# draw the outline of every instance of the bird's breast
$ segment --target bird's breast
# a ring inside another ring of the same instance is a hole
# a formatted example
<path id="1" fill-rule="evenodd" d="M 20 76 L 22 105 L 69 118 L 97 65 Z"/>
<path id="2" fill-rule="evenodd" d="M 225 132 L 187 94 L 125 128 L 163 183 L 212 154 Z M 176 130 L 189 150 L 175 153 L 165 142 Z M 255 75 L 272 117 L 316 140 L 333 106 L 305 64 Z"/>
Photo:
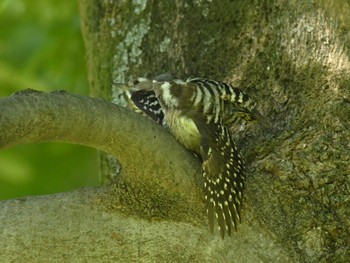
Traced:
<path id="1" fill-rule="evenodd" d="M 167 112 L 165 117 L 166 121 L 169 126 L 171 132 L 176 139 L 188 149 L 198 154 L 200 153 L 201 136 L 195 123 L 193 120 L 185 115 L 182 115 L 180 111 L 176 111 Z"/>

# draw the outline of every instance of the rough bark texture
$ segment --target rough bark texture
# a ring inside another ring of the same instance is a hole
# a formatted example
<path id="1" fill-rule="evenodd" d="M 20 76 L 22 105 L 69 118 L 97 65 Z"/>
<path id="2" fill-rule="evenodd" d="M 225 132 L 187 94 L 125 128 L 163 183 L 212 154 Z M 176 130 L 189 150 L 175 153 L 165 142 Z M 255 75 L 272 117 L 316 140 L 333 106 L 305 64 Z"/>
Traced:
<path id="1" fill-rule="evenodd" d="M 262 112 L 270 119 L 271 127 L 267 128 L 257 125 L 249 125 L 243 129 L 237 129 L 235 136 L 248 164 L 248 178 L 243 222 L 233 238 L 222 241 L 217 236 L 209 236 L 204 225 L 198 226 L 189 219 L 186 225 L 166 218 L 150 222 L 138 215 L 133 219 L 142 223 L 138 226 L 130 225 L 131 216 L 127 222 L 119 218 L 120 214 L 110 209 L 104 214 L 104 208 L 81 209 L 81 192 L 48 197 L 51 206 L 58 210 L 60 198 L 67 198 L 67 202 L 73 202 L 71 208 L 91 229 L 91 239 L 97 242 L 93 249 L 85 250 L 84 241 L 70 252 L 63 249 L 64 253 L 74 255 L 80 251 L 88 258 L 125 259 L 130 251 L 133 259 L 142 261 L 213 262 L 348 262 L 350 258 L 350 165 L 350 123 L 350 77 L 349 48 L 350 10 L 347 1 L 254 1 L 130 1 L 97 1 L 80 0 L 84 35 L 87 48 L 90 82 L 93 94 L 111 99 L 113 81 L 122 82 L 136 76 L 154 76 L 164 72 L 171 72 L 178 77 L 201 76 L 232 82 L 240 86 L 259 102 Z M 17 236 L 36 237 L 36 243 L 47 234 L 46 229 L 40 229 L 38 221 L 28 216 L 29 210 L 42 205 L 43 197 L 24 202 L 12 201 L 2 203 L 1 211 L 12 217 L 16 224 L 22 224 L 37 230 L 39 237 L 24 228 L 16 232 L 7 219 L 8 239 L 13 246 L 11 251 L 22 251 L 23 255 L 44 255 L 45 241 L 42 249 L 34 249 L 32 243 L 16 243 Z M 59 245 L 69 244 L 69 240 L 81 240 L 86 232 L 73 228 L 76 235 L 59 238 Z M 63 223 L 48 211 L 40 222 L 56 222 L 58 226 Z M 170 236 L 166 229 L 171 225 L 179 226 Z M 134 228 L 134 234 L 122 231 L 123 227 Z M 107 240 L 107 249 L 98 240 Z M 164 203 L 159 205 L 172 208 L 170 203 Z M 130 204 L 141 200 L 129 198 Z M 108 234 L 95 228 L 111 230 Z M 90 224 L 89 217 L 94 218 L 95 224 Z M 95 193 L 87 190 L 91 198 Z"/>

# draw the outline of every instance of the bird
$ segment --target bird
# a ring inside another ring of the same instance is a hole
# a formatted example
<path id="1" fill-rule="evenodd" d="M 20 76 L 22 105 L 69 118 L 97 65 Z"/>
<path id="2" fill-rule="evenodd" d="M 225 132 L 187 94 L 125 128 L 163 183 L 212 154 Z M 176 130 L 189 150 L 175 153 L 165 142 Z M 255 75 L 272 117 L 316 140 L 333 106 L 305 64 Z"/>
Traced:
<path id="1" fill-rule="evenodd" d="M 133 107 L 159 124 L 168 129 L 178 142 L 202 159 L 202 173 L 204 180 L 204 196 L 208 218 L 209 228 L 212 234 L 216 220 L 222 240 L 227 232 L 230 237 L 233 229 L 237 230 L 237 226 L 241 219 L 241 212 L 246 178 L 244 161 L 231 133 L 230 128 L 241 119 L 252 121 L 258 120 L 266 124 L 268 120 L 257 110 L 257 105 L 246 93 L 230 84 L 205 78 L 190 78 L 186 80 L 176 79 L 169 72 L 150 79 L 142 77 L 129 81 L 127 85 L 130 92 L 129 100 Z"/>

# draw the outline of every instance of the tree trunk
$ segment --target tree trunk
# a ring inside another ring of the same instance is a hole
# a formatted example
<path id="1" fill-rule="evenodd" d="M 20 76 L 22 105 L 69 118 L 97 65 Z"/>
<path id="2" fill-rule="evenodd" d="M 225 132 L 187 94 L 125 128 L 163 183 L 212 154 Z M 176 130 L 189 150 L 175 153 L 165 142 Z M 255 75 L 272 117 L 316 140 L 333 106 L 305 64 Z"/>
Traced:
<path id="1" fill-rule="evenodd" d="M 168 213 L 161 215 L 161 211 L 171 211 L 176 200 L 158 197 L 156 202 L 141 199 L 148 194 L 148 189 L 134 188 L 127 182 L 114 187 L 82 190 L 70 193 L 28 199 L 24 202 L 14 200 L 1 203 L 2 221 L 5 225 L 1 239 L 0 252 L 12 259 L 25 258 L 41 261 L 51 254 L 58 262 L 76 256 L 86 260 L 114 261 L 179 262 L 348 262 L 350 258 L 350 142 L 350 77 L 349 48 L 350 10 L 347 1 L 306 1 L 253 1 L 102 1 L 80 0 L 83 32 L 87 49 L 89 75 L 92 94 L 110 100 L 117 100 L 117 92 L 113 92 L 113 82 L 123 82 L 138 76 L 153 77 L 165 72 L 172 72 L 177 78 L 204 77 L 231 82 L 240 87 L 258 101 L 262 112 L 271 122 L 270 128 L 255 123 L 237 127 L 234 137 L 245 158 L 248 170 L 242 223 L 232 237 L 221 240 L 218 233 L 210 235 L 202 206 L 199 213 Z M 153 156 L 146 156 L 141 162 L 154 164 Z M 32 248 L 40 243 L 40 249 Z M 140 205 L 142 209 L 134 211 Z"/>

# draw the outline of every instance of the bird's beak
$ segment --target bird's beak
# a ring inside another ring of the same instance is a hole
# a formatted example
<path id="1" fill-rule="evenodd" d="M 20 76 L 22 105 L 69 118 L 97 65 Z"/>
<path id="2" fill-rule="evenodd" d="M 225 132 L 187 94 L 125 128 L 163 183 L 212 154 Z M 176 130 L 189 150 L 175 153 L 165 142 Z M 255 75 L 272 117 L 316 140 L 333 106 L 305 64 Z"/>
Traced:
<path id="1" fill-rule="evenodd" d="M 129 85 L 126 83 L 121 83 L 113 82 L 113 85 L 122 90 L 129 90 Z"/>

